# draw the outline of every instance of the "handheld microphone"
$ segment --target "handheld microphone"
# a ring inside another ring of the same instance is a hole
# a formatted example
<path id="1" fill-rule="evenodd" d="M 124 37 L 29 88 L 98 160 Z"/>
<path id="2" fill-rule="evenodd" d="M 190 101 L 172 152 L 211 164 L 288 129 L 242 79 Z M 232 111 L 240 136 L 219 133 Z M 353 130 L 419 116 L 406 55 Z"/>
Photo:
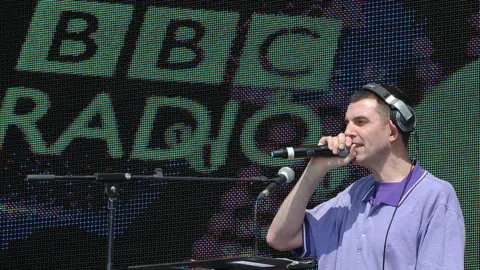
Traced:
<path id="1" fill-rule="evenodd" d="M 287 167 L 282 167 L 279 171 L 277 175 L 273 178 L 271 183 L 269 183 L 265 190 L 261 192 L 257 198 L 257 200 L 259 200 L 267 197 L 270 193 L 274 191 L 278 188 L 283 184 L 292 182 L 295 176 L 295 173 L 291 168 Z"/>
<path id="2" fill-rule="evenodd" d="M 276 150 L 271 152 L 271 156 L 275 158 L 276 157 L 290 159 L 300 158 L 319 157 L 331 157 L 335 156 L 344 157 L 348 156 L 349 152 L 349 148 L 345 147 L 344 149 L 339 151 L 338 155 L 333 154 L 331 150 L 329 149 L 327 145 L 319 145 L 321 146 L 305 147 L 287 147 L 282 149 Z"/>

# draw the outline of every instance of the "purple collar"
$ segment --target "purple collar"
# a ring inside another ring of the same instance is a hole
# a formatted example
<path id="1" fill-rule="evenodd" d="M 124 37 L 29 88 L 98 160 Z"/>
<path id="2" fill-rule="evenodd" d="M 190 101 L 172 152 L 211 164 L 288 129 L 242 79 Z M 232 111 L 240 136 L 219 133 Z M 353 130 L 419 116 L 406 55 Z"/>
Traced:
<path id="1" fill-rule="evenodd" d="M 382 203 L 392 206 L 396 206 L 398 202 L 400 204 L 408 195 L 417 182 L 423 178 L 426 172 L 426 171 L 421 168 L 418 161 L 414 161 L 414 167 L 409 175 L 406 176 L 401 182 L 393 183 L 388 183 L 373 181 L 371 188 L 367 192 L 363 198 L 363 202 L 370 201 L 374 207 Z M 400 197 L 402 193 L 405 183 L 409 177 L 410 178 L 404 192 L 403 197 L 400 202 Z"/>

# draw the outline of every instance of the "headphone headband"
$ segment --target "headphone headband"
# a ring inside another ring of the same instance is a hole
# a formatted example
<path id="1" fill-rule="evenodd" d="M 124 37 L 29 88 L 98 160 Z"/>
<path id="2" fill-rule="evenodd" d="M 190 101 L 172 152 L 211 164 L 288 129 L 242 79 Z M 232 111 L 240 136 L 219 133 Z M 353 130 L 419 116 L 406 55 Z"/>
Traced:
<path id="1" fill-rule="evenodd" d="M 403 132 L 410 132 L 414 129 L 416 122 L 416 118 L 413 109 L 400 99 L 396 97 L 380 84 L 372 83 L 368 83 L 361 88 L 372 92 L 379 96 L 383 100 L 392 108 L 392 112 L 397 111 L 400 115 L 396 117 L 394 112 L 392 115 L 392 119 L 397 126 Z"/>
<path id="2" fill-rule="evenodd" d="M 383 99 L 386 103 L 395 108 L 399 111 L 406 120 L 406 121 L 410 121 L 410 120 L 413 116 L 413 114 L 406 104 L 401 100 L 392 95 L 390 92 L 380 85 L 378 84 L 370 83 L 362 87 L 375 93 Z"/>

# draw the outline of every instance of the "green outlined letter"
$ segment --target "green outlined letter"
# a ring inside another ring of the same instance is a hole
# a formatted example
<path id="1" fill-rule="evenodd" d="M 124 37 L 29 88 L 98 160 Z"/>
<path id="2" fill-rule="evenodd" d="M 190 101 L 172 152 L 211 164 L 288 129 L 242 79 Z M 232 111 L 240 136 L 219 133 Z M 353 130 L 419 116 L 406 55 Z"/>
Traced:
<path id="1" fill-rule="evenodd" d="M 217 84 L 223 82 L 227 60 L 230 54 L 230 50 L 236 31 L 236 25 L 239 17 L 237 13 L 222 11 L 223 12 L 174 8 L 164 8 L 150 7 L 147 11 L 141 33 L 128 75 L 130 77 L 151 80 L 174 81 Z"/>
<path id="2" fill-rule="evenodd" d="M 328 89 L 330 75 L 333 65 L 333 61 L 337 46 L 337 41 L 340 35 L 341 25 L 340 21 L 326 18 L 292 17 L 287 16 L 254 14 L 251 27 L 249 31 L 244 51 L 240 60 L 240 67 L 235 77 L 234 86 L 247 86 L 280 89 L 301 89 L 324 90 Z"/>
<path id="3" fill-rule="evenodd" d="M 132 5 L 71 1 L 39 1 L 29 29 L 27 37 L 22 49 L 16 69 L 20 71 L 47 72 L 82 75 L 99 76 L 113 76 L 125 35 L 132 16 L 133 9 Z"/>
<path id="4" fill-rule="evenodd" d="M 36 122 L 46 114 L 50 106 L 50 101 L 47 94 L 37 89 L 20 87 L 14 87 L 7 90 L 6 94 L 2 103 L 0 111 L 0 149 L 2 148 L 7 130 L 11 126 L 17 126 L 23 133 L 31 148 L 31 151 L 37 154 L 48 154 L 46 142 L 44 141 L 40 132 L 37 127 Z M 31 99 L 35 105 L 32 111 L 28 113 L 17 115 L 15 111 L 17 104 L 20 99 Z"/>
<path id="5" fill-rule="evenodd" d="M 258 111 L 250 118 L 246 122 L 242 130 L 241 139 L 241 144 L 242 150 L 249 159 L 263 166 L 272 166 L 274 167 L 290 165 L 292 164 L 292 160 L 275 159 L 270 156 L 269 153 L 262 152 L 257 146 L 255 140 L 256 133 L 262 122 L 276 116 L 283 115 L 291 115 L 299 117 L 307 124 L 308 131 L 304 144 L 316 144 L 318 138 L 321 137 L 321 126 L 318 119 L 307 106 L 292 104 L 285 104 L 281 106 L 268 105 L 264 108 Z"/>
<path id="6" fill-rule="evenodd" d="M 56 154 L 61 154 L 74 139 L 80 139 L 80 138 L 105 140 L 107 145 L 109 155 L 114 158 L 122 158 L 123 154 L 121 142 L 119 137 L 113 105 L 108 94 L 106 93 L 101 93 L 96 96 L 89 106 L 80 113 L 80 114 L 68 128 L 51 147 L 52 152 Z M 101 120 L 101 127 L 89 127 L 89 124 L 95 116 L 99 116 Z"/>
<path id="7" fill-rule="evenodd" d="M 148 99 L 137 133 L 136 133 L 131 157 L 132 159 L 149 160 L 172 160 L 186 158 L 197 153 L 201 152 L 201 148 L 208 142 L 208 138 L 211 122 L 211 116 L 205 107 L 194 101 L 180 97 L 175 97 L 171 98 L 167 97 L 156 96 Z M 168 149 L 153 148 L 148 147 L 151 138 L 158 109 L 162 107 L 167 107 L 184 109 L 190 113 L 197 121 L 197 128 L 192 132 L 190 127 L 181 123 L 178 123 L 167 129 L 165 136 L 166 141 L 169 146 Z M 181 139 L 181 143 L 177 143 L 171 138 L 174 132 L 178 132 Z"/>

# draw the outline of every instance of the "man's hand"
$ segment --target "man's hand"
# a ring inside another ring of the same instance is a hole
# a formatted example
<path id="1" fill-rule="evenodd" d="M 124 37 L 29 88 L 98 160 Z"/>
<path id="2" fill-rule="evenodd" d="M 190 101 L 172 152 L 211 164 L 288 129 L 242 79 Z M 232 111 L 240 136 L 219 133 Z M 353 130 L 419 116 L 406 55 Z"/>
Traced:
<path id="1" fill-rule="evenodd" d="M 322 137 L 317 145 L 327 145 L 330 150 L 336 155 L 346 147 L 349 148 L 349 155 L 345 157 L 316 157 L 311 159 L 310 164 L 312 165 L 319 166 L 325 169 L 329 170 L 348 165 L 355 157 L 356 155 L 355 149 L 356 145 L 352 143 L 352 138 L 348 137 L 343 133 L 341 133 L 336 136 L 332 137 L 333 136 Z"/>

